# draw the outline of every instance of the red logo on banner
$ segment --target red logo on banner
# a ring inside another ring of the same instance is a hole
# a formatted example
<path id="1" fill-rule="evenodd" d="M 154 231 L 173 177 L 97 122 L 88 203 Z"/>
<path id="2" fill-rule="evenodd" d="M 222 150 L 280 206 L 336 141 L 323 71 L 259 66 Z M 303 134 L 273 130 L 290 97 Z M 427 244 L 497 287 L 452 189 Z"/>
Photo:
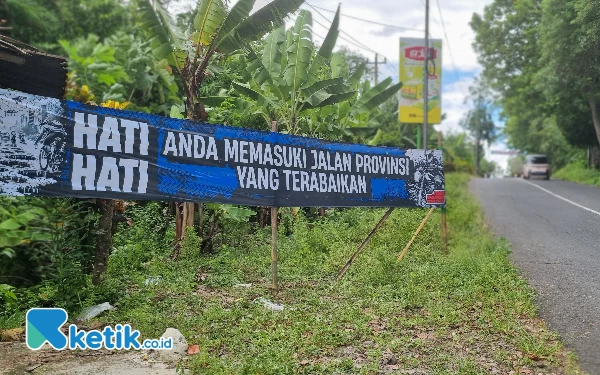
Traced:
<path id="1" fill-rule="evenodd" d="M 431 194 L 427 194 L 426 197 L 426 203 L 429 204 L 441 204 L 445 203 L 445 190 L 436 190 Z"/>
<path id="2" fill-rule="evenodd" d="M 409 59 L 420 61 L 424 61 L 425 60 L 425 56 L 424 52 L 425 48 L 424 46 L 417 46 L 413 47 L 407 48 L 405 50 L 405 57 Z M 437 52 L 434 47 L 430 47 L 430 58 L 435 59 L 437 58 Z"/>

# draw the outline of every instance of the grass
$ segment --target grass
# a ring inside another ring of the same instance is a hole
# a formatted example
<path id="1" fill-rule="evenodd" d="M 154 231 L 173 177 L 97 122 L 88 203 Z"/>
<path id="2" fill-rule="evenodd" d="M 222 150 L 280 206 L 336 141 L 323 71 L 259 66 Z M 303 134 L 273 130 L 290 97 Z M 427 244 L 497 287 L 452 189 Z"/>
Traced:
<path id="1" fill-rule="evenodd" d="M 596 186 L 600 186 L 600 170 L 593 169 L 587 168 L 584 162 L 577 162 L 568 165 L 562 168 L 552 175 L 554 178 L 590 185 Z"/>
<path id="2" fill-rule="evenodd" d="M 167 258 L 168 249 L 132 270 L 130 262 L 117 261 L 122 251 L 115 254 L 104 289 L 111 290 L 110 284 L 120 288 L 113 301 L 119 308 L 102 319 L 112 324 L 129 322 L 147 338 L 159 337 L 168 326 L 178 328 L 191 344 L 200 345 L 201 353 L 187 359 L 184 365 L 197 374 L 375 374 L 411 370 L 433 374 L 483 374 L 492 372 L 579 373 L 573 357 L 566 352 L 556 336 L 537 318 L 533 292 L 508 261 L 509 245 L 488 233 L 481 211 L 467 190 L 468 176 L 451 174 L 447 176 L 450 256 L 441 255 L 439 211 L 434 214 L 401 263 L 396 258 L 426 212 L 415 209 L 397 209 L 340 283 L 335 281 L 336 273 L 383 214 L 384 209 L 356 209 L 332 210 L 326 218 L 313 221 L 300 217 L 280 233 L 279 249 L 281 292 L 275 293 L 268 289 L 270 278 L 270 229 L 250 228 L 249 224 L 230 224 L 216 255 L 200 255 L 196 238 L 183 245 L 183 258 L 175 263 Z M 285 305 L 284 311 L 272 312 L 255 301 L 259 296 Z M 161 275 L 157 284 L 145 285 L 146 277 Z M 249 288 L 238 284 L 252 284 Z"/>
<path id="3" fill-rule="evenodd" d="M 199 254 L 199 239 L 191 234 L 183 245 L 180 260 L 170 261 L 172 231 L 160 235 L 162 211 L 159 204 L 134 206 L 130 213 L 137 224 L 118 233 L 105 280 L 84 304 L 111 302 L 118 309 L 104 314 L 96 324 L 129 323 L 146 338 L 158 338 L 168 326 L 179 329 L 190 344 L 199 344 L 200 353 L 179 363 L 195 374 L 365 374 L 406 373 L 449 374 L 528 373 L 579 374 L 576 360 L 537 316 L 533 292 L 508 260 L 509 244 L 488 232 L 482 213 L 466 187 L 470 176 L 450 173 L 447 178 L 449 241 L 450 256 L 441 255 L 440 214 L 437 209 L 403 260 L 399 263 L 396 258 L 427 212 L 420 209 L 396 209 L 340 282 L 335 281 L 335 275 L 384 213 L 384 209 L 331 209 L 325 218 L 284 215 L 279 238 L 279 271 L 281 290 L 277 293 L 270 290 L 270 228 L 258 229 L 255 224 L 227 222 L 213 255 Z M 273 312 L 254 300 L 261 297 L 285 305 L 284 311 Z"/>

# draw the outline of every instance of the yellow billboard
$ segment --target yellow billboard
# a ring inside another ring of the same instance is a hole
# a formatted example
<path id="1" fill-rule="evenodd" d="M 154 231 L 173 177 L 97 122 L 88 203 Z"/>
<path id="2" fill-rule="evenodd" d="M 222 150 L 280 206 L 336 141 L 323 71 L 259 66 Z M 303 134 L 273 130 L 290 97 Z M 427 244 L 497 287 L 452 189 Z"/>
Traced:
<path id="1" fill-rule="evenodd" d="M 423 98 L 424 92 L 423 87 L 425 83 L 424 75 L 425 45 L 425 40 L 418 38 L 400 38 L 400 80 L 403 84 L 400 95 L 399 108 L 399 117 L 401 123 L 423 123 L 424 119 L 424 102 Z M 442 41 L 438 39 L 429 39 L 430 59 L 428 67 L 428 123 L 433 124 L 439 124 L 441 121 L 441 84 L 442 62 Z"/>

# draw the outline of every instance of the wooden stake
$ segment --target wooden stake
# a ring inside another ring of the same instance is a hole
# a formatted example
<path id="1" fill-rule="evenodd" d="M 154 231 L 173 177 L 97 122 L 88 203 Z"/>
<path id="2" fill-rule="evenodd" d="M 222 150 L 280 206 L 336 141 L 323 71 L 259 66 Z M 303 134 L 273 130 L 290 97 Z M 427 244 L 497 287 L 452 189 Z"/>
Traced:
<path id="1" fill-rule="evenodd" d="M 447 234 L 446 213 L 446 207 L 443 207 L 441 213 L 442 234 L 443 248 L 443 252 L 446 256 L 448 253 L 447 238 Z"/>
<path id="2" fill-rule="evenodd" d="M 412 244 L 415 239 L 426 223 L 435 208 L 431 208 L 419 226 L 411 239 L 405 247 L 398 257 L 398 261 L 400 261 L 404 256 L 408 250 L 408 249 Z"/>
<path id="3" fill-rule="evenodd" d="M 271 242 L 272 252 L 272 289 L 278 292 L 278 207 L 271 207 L 271 224 L 272 238 Z M 271 132 L 277 132 L 277 121 L 271 121 Z"/>
<path id="4" fill-rule="evenodd" d="M 447 255 L 448 253 L 447 238 L 447 232 L 446 211 L 446 207 L 441 208 L 441 218 L 443 249 L 443 254 Z M 438 131 L 437 133 L 438 139 L 438 149 L 442 151 L 443 151 L 443 144 L 442 133 Z"/>
<path id="5" fill-rule="evenodd" d="M 380 228 L 390 215 L 393 212 L 394 208 L 389 208 L 373 229 L 351 257 L 344 266 L 339 272 L 337 276 L 338 282 L 342 278 L 348 269 L 352 264 L 361 252 L 365 249 L 367 245 L 370 241 L 373 236 Z"/>
<path id="6" fill-rule="evenodd" d="M 181 207 L 179 202 L 175 202 L 175 207 L 176 227 L 176 242 L 180 241 L 182 237 L 182 222 L 183 224 L 181 212 Z"/>
<path id="7" fill-rule="evenodd" d="M 278 207 L 271 207 L 271 221 L 272 241 L 271 245 L 272 249 L 272 287 L 276 292 L 278 289 L 278 228 Z"/>

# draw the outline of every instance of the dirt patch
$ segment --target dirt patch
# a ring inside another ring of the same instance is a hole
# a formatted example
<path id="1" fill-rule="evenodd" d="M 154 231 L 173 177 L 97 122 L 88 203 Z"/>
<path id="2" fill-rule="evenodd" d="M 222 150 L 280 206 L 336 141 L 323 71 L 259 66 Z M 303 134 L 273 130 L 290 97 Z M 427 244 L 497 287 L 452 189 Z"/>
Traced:
<path id="1" fill-rule="evenodd" d="M 0 343 L 0 374 L 12 375 L 31 374 L 62 374 L 75 375 L 94 374 L 117 375 L 123 374 L 140 375 L 152 374 L 159 375 L 176 375 L 175 367 L 153 360 L 144 352 L 131 351 L 125 352 L 103 350 L 91 351 L 57 351 L 46 345 L 38 351 L 33 351 L 27 348 L 24 342 L 11 342 L 9 343 Z"/>

